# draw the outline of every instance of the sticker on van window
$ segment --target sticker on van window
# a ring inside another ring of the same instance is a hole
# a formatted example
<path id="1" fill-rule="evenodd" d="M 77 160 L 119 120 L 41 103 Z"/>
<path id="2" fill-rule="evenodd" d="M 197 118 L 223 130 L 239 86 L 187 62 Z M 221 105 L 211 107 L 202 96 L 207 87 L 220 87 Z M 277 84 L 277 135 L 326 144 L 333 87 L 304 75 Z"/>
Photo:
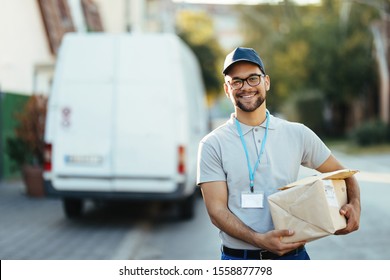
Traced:
<path id="1" fill-rule="evenodd" d="M 64 158 L 65 163 L 68 164 L 86 164 L 95 165 L 100 164 L 103 162 L 103 158 L 102 156 L 90 155 L 66 155 Z"/>

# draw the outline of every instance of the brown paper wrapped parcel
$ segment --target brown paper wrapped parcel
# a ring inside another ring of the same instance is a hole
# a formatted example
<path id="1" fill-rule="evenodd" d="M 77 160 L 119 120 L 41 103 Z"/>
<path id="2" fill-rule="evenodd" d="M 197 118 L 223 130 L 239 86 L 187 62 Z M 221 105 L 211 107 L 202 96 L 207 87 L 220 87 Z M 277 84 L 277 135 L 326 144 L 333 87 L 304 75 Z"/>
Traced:
<path id="1" fill-rule="evenodd" d="M 299 180 L 279 189 L 280 191 L 269 196 L 268 200 L 275 229 L 291 229 L 295 231 L 294 236 L 283 237 L 282 242 L 286 243 L 299 241 L 303 240 L 310 241 L 333 234 L 338 230 L 346 227 L 346 220 L 344 216 L 339 213 L 340 208 L 347 203 L 347 195 L 345 179 L 351 176 L 357 172 L 356 170 L 345 169 L 337 171 L 319 174 Z"/>

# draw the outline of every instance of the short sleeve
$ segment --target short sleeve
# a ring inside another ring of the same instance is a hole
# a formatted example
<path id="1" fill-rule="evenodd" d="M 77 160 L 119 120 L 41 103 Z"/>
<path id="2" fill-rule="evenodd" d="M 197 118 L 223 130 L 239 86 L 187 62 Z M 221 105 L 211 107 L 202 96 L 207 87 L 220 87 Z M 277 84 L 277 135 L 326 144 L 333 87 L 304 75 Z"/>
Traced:
<path id="1" fill-rule="evenodd" d="M 302 165 L 310 168 L 315 169 L 322 165 L 328 158 L 332 152 L 330 150 L 320 138 L 310 129 L 302 124 L 303 134 L 303 141 L 304 149 L 302 159 Z"/>
<path id="2" fill-rule="evenodd" d="M 212 145 L 207 142 L 201 141 L 199 145 L 198 151 L 197 174 L 197 185 L 205 182 L 220 181 L 226 181 L 226 175 L 223 169 L 220 148 L 216 145 Z"/>

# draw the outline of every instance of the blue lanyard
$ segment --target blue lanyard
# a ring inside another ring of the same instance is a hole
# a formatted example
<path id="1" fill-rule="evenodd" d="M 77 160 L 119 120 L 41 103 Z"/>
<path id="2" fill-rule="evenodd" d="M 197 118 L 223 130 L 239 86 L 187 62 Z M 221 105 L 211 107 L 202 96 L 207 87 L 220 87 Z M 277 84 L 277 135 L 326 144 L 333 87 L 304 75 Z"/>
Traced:
<path id="1" fill-rule="evenodd" d="M 238 122 L 237 118 L 235 119 L 237 127 L 238 132 L 244 149 L 247 161 L 250 183 L 250 189 L 252 193 L 254 189 L 254 176 L 258 166 L 260 162 L 261 157 L 264 151 L 265 145 L 267 139 L 269 124 L 269 113 L 267 109 L 266 114 L 266 128 L 261 147 L 258 157 L 257 161 L 253 170 L 252 170 L 250 162 L 247 148 L 239 121 Z"/>

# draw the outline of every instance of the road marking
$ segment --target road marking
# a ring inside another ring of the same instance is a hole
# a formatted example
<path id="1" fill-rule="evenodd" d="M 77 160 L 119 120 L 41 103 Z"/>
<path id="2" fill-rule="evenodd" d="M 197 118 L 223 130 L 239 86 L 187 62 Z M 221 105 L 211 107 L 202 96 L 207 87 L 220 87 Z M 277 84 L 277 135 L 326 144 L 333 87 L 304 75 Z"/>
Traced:
<path id="1" fill-rule="evenodd" d="M 118 248 L 111 258 L 114 260 L 123 260 L 136 259 L 138 255 L 140 250 L 144 244 L 145 239 L 150 231 L 152 226 L 149 222 L 142 222 L 136 225 L 135 229 L 130 230 L 124 237 L 118 247 Z"/>
<path id="2" fill-rule="evenodd" d="M 390 173 L 382 173 L 370 172 L 366 172 L 362 171 L 364 172 L 358 172 L 355 176 L 358 181 L 362 181 L 380 183 L 390 183 Z"/>

